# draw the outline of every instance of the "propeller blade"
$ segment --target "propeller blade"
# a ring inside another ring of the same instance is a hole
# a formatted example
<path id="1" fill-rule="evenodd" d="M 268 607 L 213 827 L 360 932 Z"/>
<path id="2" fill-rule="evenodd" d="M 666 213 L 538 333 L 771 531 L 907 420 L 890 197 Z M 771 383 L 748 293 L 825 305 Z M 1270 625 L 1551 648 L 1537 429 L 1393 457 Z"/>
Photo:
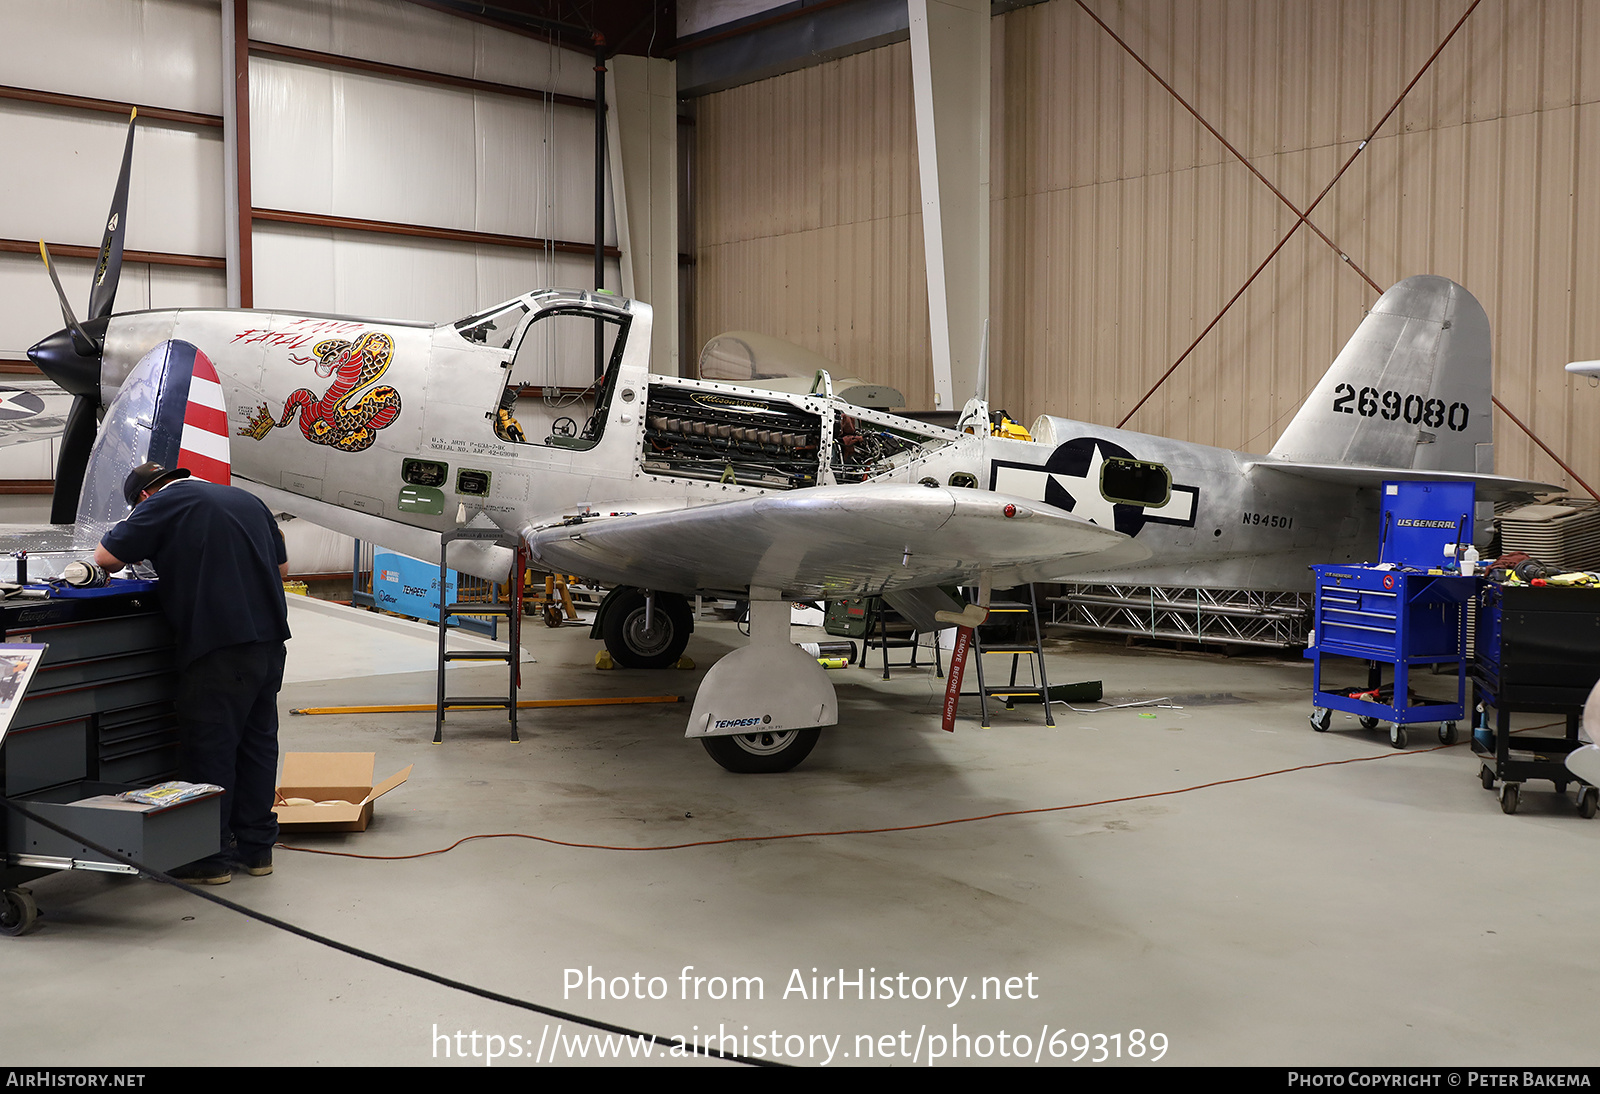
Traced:
<path id="1" fill-rule="evenodd" d="M 75 524 L 82 485 L 98 430 L 97 412 L 98 399 L 75 396 L 60 443 L 50 521 L 54 524 Z"/>
<path id="2" fill-rule="evenodd" d="M 64 321 L 80 342 L 77 347 L 80 354 L 86 355 L 92 352 L 97 353 L 101 348 L 100 344 L 93 339 L 79 322 L 72 309 L 51 261 L 46 245 L 41 238 L 39 245 L 41 255 L 58 298 Z"/>
<path id="3" fill-rule="evenodd" d="M 130 117 L 121 167 L 97 262 L 88 311 L 88 319 L 93 320 L 111 314 L 120 276 L 122 261 L 135 126 L 137 112 L 135 108 Z"/>

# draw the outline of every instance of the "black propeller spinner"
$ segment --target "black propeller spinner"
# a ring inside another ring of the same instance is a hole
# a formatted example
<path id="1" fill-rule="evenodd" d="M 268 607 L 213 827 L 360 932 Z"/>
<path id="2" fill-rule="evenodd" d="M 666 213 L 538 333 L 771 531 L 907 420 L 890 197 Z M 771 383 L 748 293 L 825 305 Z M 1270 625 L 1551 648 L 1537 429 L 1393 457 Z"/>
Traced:
<path id="1" fill-rule="evenodd" d="M 83 481 L 98 427 L 103 345 L 116 294 L 122 264 L 136 109 L 130 117 L 121 167 L 95 269 L 86 319 L 81 324 L 71 308 L 42 239 L 39 248 L 60 303 L 65 327 L 27 350 L 28 357 L 47 377 L 74 396 L 58 455 L 51 518 L 52 524 L 74 523 Z"/>

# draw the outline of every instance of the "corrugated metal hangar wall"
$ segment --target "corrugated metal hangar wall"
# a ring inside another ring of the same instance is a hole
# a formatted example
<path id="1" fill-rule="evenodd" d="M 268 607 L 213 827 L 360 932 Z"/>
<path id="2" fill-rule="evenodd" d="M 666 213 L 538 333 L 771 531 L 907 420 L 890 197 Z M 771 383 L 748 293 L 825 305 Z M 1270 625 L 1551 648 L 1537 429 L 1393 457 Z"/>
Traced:
<path id="1" fill-rule="evenodd" d="M 1309 218 L 1338 248 L 1302 227 L 1126 427 L 1229 447 L 1266 451 L 1378 294 L 1357 271 L 1383 287 L 1418 272 L 1450 276 L 1479 296 L 1494 326 L 1497 471 L 1564 483 L 1569 477 L 1506 416 L 1513 413 L 1592 485 L 1600 485 L 1600 391 L 1562 371 L 1564 362 L 1600 356 L 1600 8 L 1577 0 L 1381 0 L 1086 0 L 1087 6 L 1300 210 L 1317 198 L 1470 7 L 1472 13 Z M 1052 0 L 997 16 L 992 25 L 991 239 L 993 400 L 1026 422 L 1043 411 L 1115 426 L 1178 359 L 1296 223 L 1297 217 L 1073 0 Z M 932 404 L 909 46 L 904 42 L 714 94 L 698 100 L 694 344 L 729 327 L 764 330 L 833 357 L 852 372 L 903 388 L 913 408 Z"/>
<path id="2" fill-rule="evenodd" d="M 1300 209 L 1315 199 L 1468 9 L 1472 13 L 1310 218 L 1339 251 L 1302 227 L 1127 426 L 1227 446 L 1265 451 L 1374 298 L 1379 287 L 1420 271 L 1455 277 L 1482 299 L 1496 331 L 1498 470 L 1564 482 L 1568 476 L 1505 415 L 1514 413 L 1592 484 L 1600 483 L 1600 392 L 1560 371 L 1565 360 L 1600 357 L 1597 149 L 1600 14 L 1581 0 L 1085 0 L 1048 0 L 993 19 L 991 238 L 994 400 L 1025 420 L 1043 411 L 1117 424 L 1185 351 L 1295 224 L 1296 216 L 1085 12 L 1088 6 Z M 377 0 L 251 0 L 248 9 L 254 304 L 442 320 L 539 284 L 590 285 L 589 258 L 528 241 L 593 242 L 591 124 L 576 99 L 593 93 L 590 57 L 415 5 Z M 914 408 L 933 405 L 909 49 L 903 42 L 698 98 L 694 164 L 694 295 L 690 347 L 727 328 L 763 329 L 834 358 L 844 369 L 902 387 Z M 60 96 L 147 104 L 134 165 L 130 258 L 118 309 L 227 302 L 222 5 L 214 0 L 0 0 L 0 136 L 12 167 L 0 216 L 0 368 L 60 321 L 31 241 L 80 246 L 57 251 L 69 295 L 82 301 L 123 129 L 117 113 L 60 102 Z M 54 456 L 43 443 L 6 452 L 5 477 L 47 480 Z M 343 66 L 340 58 L 434 71 L 501 90 L 423 81 Z M 381 226 L 426 225 L 502 239 L 499 243 L 401 236 Z M 604 244 L 616 254 L 615 216 L 608 211 Z"/>

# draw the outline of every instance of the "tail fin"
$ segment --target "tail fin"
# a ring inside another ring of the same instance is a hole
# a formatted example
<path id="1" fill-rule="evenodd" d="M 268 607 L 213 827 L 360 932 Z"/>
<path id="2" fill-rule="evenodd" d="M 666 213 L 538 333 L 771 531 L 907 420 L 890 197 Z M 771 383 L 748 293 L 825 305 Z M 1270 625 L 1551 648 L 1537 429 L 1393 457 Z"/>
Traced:
<path id="1" fill-rule="evenodd" d="M 1488 318 L 1478 301 L 1462 286 L 1439 276 L 1415 276 L 1399 282 L 1380 297 L 1273 448 L 1270 455 L 1299 462 L 1486 473 L 1493 471 L 1491 348 Z"/>

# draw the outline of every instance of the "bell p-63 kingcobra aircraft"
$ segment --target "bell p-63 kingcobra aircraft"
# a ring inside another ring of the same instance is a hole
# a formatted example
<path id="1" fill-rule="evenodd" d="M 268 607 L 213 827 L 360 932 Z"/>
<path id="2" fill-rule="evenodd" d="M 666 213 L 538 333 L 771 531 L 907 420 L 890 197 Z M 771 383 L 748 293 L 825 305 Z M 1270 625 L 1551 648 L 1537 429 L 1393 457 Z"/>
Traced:
<path id="1" fill-rule="evenodd" d="M 1148 581 L 1304 588 L 1307 564 L 1364 558 L 1376 544 L 1377 489 L 1384 478 L 1471 479 L 1491 493 L 1528 493 L 1540 485 L 1482 475 L 1491 439 L 1488 320 L 1470 293 L 1442 277 L 1412 277 L 1383 295 L 1270 454 L 1262 457 L 1047 417 L 1035 424 L 1033 442 L 992 436 L 982 394 L 968 403 L 955 430 L 852 405 L 833 395 L 825 371 L 806 395 L 648 373 L 651 309 L 643 303 L 585 291 L 536 291 L 452 323 L 435 325 L 256 310 L 184 309 L 112 314 L 125 217 L 132 126 L 86 320 L 77 321 L 57 283 L 67 327 L 29 349 L 31 359 L 75 398 L 58 466 L 54 522 L 72 522 L 79 550 L 125 513 L 117 485 L 132 464 L 156 458 L 253 491 L 272 507 L 421 558 L 438 559 L 441 534 L 462 524 L 490 523 L 525 544 L 535 564 L 614 586 L 596 624 L 619 665 L 662 668 L 677 661 L 693 625 L 687 597 L 712 593 L 751 601 L 751 643 L 718 661 L 701 684 L 687 728 L 721 765 L 740 772 L 790 769 L 837 718 L 834 689 L 815 660 L 788 642 L 789 601 L 880 594 L 926 629 L 947 624 L 961 607 L 939 588 L 964 583 L 986 590 L 1092 572 L 1149 574 Z M 560 358 L 594 361 L 595 383 L 568 403 L 516 396 Z M 482 547 L 448 559 L 455 567 L 499 580 L 509 571 L 509 551 Z M 109 408 L 96 440 L 95 411 Z"/>

